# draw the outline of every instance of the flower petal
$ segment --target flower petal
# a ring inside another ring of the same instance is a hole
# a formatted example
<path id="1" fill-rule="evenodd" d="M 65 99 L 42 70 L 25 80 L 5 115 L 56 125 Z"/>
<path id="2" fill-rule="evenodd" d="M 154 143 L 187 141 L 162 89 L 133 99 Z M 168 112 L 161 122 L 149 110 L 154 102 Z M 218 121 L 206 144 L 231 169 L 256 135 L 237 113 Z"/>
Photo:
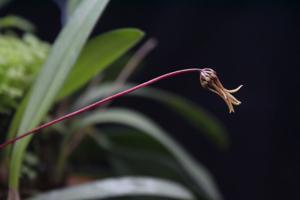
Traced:
<path id="1" fill-rule="evenodd" d="M 238 88 L 232 89 L 231 90 L 225 89 L 225 90 L 230 93 L 234 93 L 240 90 L 243 86 L 244 85 L 241 85 L 237 87 Z"/>

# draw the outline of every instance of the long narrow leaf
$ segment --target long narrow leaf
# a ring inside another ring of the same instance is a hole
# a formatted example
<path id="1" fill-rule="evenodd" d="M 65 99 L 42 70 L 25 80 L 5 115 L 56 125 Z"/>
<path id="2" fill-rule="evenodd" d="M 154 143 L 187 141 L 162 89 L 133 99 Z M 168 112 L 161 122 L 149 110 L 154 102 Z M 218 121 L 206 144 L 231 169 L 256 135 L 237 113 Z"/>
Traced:
<path id="1" fill-rule="evenodd" d="M 12 28 L 17 28 L 24 31 L 28 32 L 32 32 L 35 31 L 35 26 L 29 21 L 21 17 L 17 16 L 9 15 L 11 16 L 7 16 L 0 19 L 0 31 L 1 29 Z"/>
<path id="2" fill-rule="evenodd" d="M 77 8 L 72 17 L 68 22 L 59 35 L 53 46 L 52 50 L 37 79 L 33 86 L 26 109 L 23 116 L 20 126 L 18 130 L 18 134 L 21 134 L 25 132 L 39 124 L 51 106 L 68 75 L 93 27 L 106 6 L 109 0 L 88 0 L 90 1 L 85 1 Z M 24 153 L 31 137 L 27 137 L 18 143 L 14 145 L 10 164 L 9 185 L 11 189 L 17 189 L 19 181 L 21 166 Z"/>
<path id="3" fill-rule="evenodd" d="M 66 3 L 66 9 L 65 11 L 67 16 L 66 16 L 67 18 L 71 17 L 73 12 L 75 11 L 77 7 L 82 1 L 83 0 L 67 0 Z"/>
<path id="4" fill-rule="evenodd" d="M 149 87 L 134 92 L 128 95 L 131 95 L 146 98 L 163 103 L 166 106 L 170 108 L 182 116 L 202 133 L 203 133 L 211 140 L 222 148 L 226 148 L 228 145 L 228 138 L 225 130 L 221 124 L 217 119 L 210 115 L 194 103 L 187 99 L 166 91 Z M 127 84 L 120 88 L 116 91 L 117 86 L 112 84 L 104 84 L 100 86 L 102 87 L 92 89 L 82 98 L 77 100 L 76 107 L 81 107 L 99 99 L 106 97 L 112 93 L 120 90 L 124 90 L 133 86 L 132 84 Z"/>
<path id="5" fill-rule="evenodd" d="M 140 173 L 174 180 L 182 182 L 186 182 L 188 185 L 191 181 L 184 175 L 182 168 L 174 158 L 168 152 L 164 153 L 160 152 L 153 143 L 158 143 L 161 145 L 157 140 L 145 134 L 144 135 L 142 131 L 129 129 L 128 128 L 129 134 L 124 131 L 124 128 L 118 132 L 116 132 L 116 129 L 103 131 L 102 128 L 100 132 L 95 128 L 89 135 L 96 143 L 100 147 L 97 152 L 105 150 L 110 163 L 110 165 L 114 167 L 117 174 L 123 175 L 128 174 L 133 174 Z M 132 146 L 131 143 L 137 143 L 141 144 L 142 148 Z M 148 145 L 148 140 L 152 140 L 150 149 L 144 147 Z M 115 141 L 116 137 L 122 137 L 117 139 L 119 139 L 123 141 L 126 140 L 125 144 L 119 141 Z M 131 137 L 131 131 L 134 131 L 134 138 Z M 82 151 L 82 148 L 78 148 L 77 151 L 78 152 Z M 142 137 L 144 141 L 140 141 Z"/>
<path id="6" fill-rule="evenodd" d="M 193 159 L 192 157 L 163 130 L 152 121 L 141 114 L 129 110 L 123 109 L 110 109 L 103 112 L 97 112 L 90 115 L 82 119 L 76 123 L 74 128 L 80 128 L 91 125 L 95 124 L 106 123 L 116 123 L 125 125 L 141 130 L 156 139 L 164 145 L 172 154 L 179 162 L 195 183 L 197 187 L 200 194 L 204 195 L 210 199 L 214 200 L 218 200 L 222 199 L 222 198 L 211 176 L 207 170 Z"/>
<path id="7" fill-rule="evenodd" d="M 132 47 L 143 37 L 144 33 L 138 29 L 130 28 L 124 28 L 111 31 L 100 35 L 90 40 L 84 47 L 79 57 L 65 83 L 58 95 L 58 99 L 62 98 L 69 95 L 75 91 L 80 88 L 96 75 L 107 67 L 113 62 L 121 56 Z"/>
<path id="8" fill-rule="evenodd" d="M 144 177 L 125 177 L 121 178 L 112 178 L 80 185 L 58 190 L 39 195 L 36 197 L 27 200 L 71 200 L 94 199 L 101 199 L 121 197 L 130 196 L 143 196 L 162 197 L 176 199 L 181 199 L 190 200 L 195 199 L 191 192 L 181 185 L 177 183 L 161 179 L 156 178 Z"/>
<path id="9" fill-rule="evenodd" d="M 16 134 L 18 130 L 18 128 L 22 119 L 22 116 L 25 110 L 26 106 L 28 102 L 28 97 L 30 96 L 26 96 L 22 101 L 19 106 L 14 116 L 9 128 L 9 131 L 6 138 L 8 140 L 12 139 Z M 5 164 L 9 164 L 7 162 L 8 160 L 13 146 L 11 145 L 6 148 L 5 149 L 3 153 L 4 155 L 4 160 Z"/>

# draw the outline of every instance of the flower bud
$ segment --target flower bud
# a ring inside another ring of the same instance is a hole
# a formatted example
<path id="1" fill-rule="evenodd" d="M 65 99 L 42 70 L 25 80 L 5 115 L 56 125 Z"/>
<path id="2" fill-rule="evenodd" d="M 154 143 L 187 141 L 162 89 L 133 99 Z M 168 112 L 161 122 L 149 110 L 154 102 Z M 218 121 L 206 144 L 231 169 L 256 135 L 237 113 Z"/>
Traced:
<path id="1" fill-rule="evenodd" d="M 234 112 L 234 110 L 233 105 L 237 105 L 236 106 L 241 104 L 241 102 L 236 99 L 232 94 L 238 91 L 239 91 L 242 86 L 243 85 L 241 85 L 235 89 L 229 90 L 223 87 L 223 86 L 218 77 L 216 73 L 213 69 L 207 68 L 205 68 L 201 70 L 200 75 L 200 82 L 202 87 L 211 91 L 215 93 L 221 97 L 224 100 L 228 107 L 230 113 Z"/>

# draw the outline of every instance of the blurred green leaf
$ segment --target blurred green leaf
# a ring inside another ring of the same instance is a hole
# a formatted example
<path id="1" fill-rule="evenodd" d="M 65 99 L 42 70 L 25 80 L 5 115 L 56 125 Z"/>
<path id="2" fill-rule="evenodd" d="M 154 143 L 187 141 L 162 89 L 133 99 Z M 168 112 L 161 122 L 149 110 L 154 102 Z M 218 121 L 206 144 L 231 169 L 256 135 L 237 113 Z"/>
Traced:
<path id="1" fill-rule="evenodd" d="M 101 199 L 121 197 L 130 196 L 145 196 L 162 197 L 176 199 L 183 199 L 190 200 L 195 199 L 192 193 L 183 186 L 177 183 L 166 180 L 156 178 L 146 177 L 124 177 L 120 178 L 111 178 L 84 184 L 63 189 L 55 190 L 54 191 L 39 195 L 33 198 L 27 200 L 71 200 L 94 199 Z"/>
<path id="2" fill-rule="evenodd" d="M 17 28 L 24 31 L 29 32 L 34 32 L 35 30 L 35 26 L 29 21 L 21 17 L 17 16 L 9 15 L 11 16 L 7 16 L 0 18 L 0 31 L 1 29 L 10 28 Z M 0 8 L 1 6 L 1 1 L 0 3 Z"/>
<path id="3" fill-rule="evenodd" d="M 158 89 L 147 87 L 134 92 L 129 94 L 129 95 L 147 98 L 157 101 L 162 103 L 176 112 L 180 115 L 195 127 L 202 133 L 204 134 L 215 143 L 219 145 L 222 149 L 228 147 L 228 139 L 226 131 L 218 120 L 206 112 L 197 105 L 189 100 L 185 98 L 169 92 Z M 81 107 L 90 103 L 96 101 L 109 95 L 113 93 L 127 89 L 135 85 L 130 84 L 126 84 L 121 88 L 116 85 L 112 84 L 104 84 L 100 87 L 91 89 L 83 98 L 77 100 L 76 107 Z"/>
<path id="4" fill-rule="evenodd" d="M 68 19 L 70 16 L 71 18 L 71 16 L 76 9 L 78 5 L 83 1 L 81 0 L 67 0 L 66 3 L 66 10 Z"/>
<path id="5" fill-rule="evenodd" d="M 122 28 L 124 29 L 119 29 L 102 34 L 99 36 L 92 39 L 86 44 L 81 53 L 79 57 L 58 96 L 58 100 L 62 98 L 69 95 L 86 84 L 92 78 L 107 67 L 126 52 L 132 47 L 143 37 L 144 33 L 138 29 L 130 28 Z"/>
<path id="6" fill-rule="evenodd" d="M 95 124 L 112 123 L 122 124 L 128 126 L 133 127 L 142 131 L 148 134 L 156 139 L 164 145 L 172 154 L 174 156 L 189 175 L 191 179 L 195 182 L 197 188 L 200 194 L 205 196 L 213 200 L 218 200 L 222 199 L 221 195 L 218 190 L 209 172 L 202 166 L 198 163 L 174 140 L 163 130 L 158 126 L 151 120 L 139 113 L 124 109 L 110 109 L 103 112 L 96 112 L 89 115 L 77 121 L 74 125 L 73 129 L 81 128 Z"/>
<path id="7" fill-rule="evenodd" d="M 82 48 L 88 37 L 99 17 L 108 3 L 108 0 L 91 0 L 82 2 L 61 32 L 55 42 L 51 52 L 38 77 L 32 88 L 28 102 L 18 130 L 18 136 L 38 125 L 53 104 L 54 100 L 72 68 Z M 10 189 L 15 190 L 18 188 L 19 183 L 20 171 L 25 151 L 32 137 L 28 137 L 14 144 L 10 166 L 9 183 Z"/>
<path id="8" fill-rule="evenodd" d="M 129 52 L 122 56 L 120 58 L 110 65 L 110 67 L 105 70 L 105 76 L 101 77 L 101 83 L 110 82 L 112 82 L 116 80 L 116 79 L 129 61 L 132 57 L 134 53 L 134 51 L 129 51 Z M 140 63 L 139 68 L 139 69 L 142 67 Z"/>
<path id="9" fill-rule="evenodd" d="M 107 154 L 106 156 L 109 160 L 111 164 L 115 169 L 113 170 L 119 175 L 124 175 L 128 174 L 135 175 L 139 175 L 154 176 L 173 180 L 183 182 L 186 178 L 182 170 L 177 162 L 168 151 L 163 148 L 164 152 L 158 151 L 155 145 L 151 148 L 147 147 L 133 147 L 129 144 L 136 143 L 141 143 L 141 145 L 148 145 L 147 141 L 151 140 L 151 144 L 155 144 L 162 146 L 157 140 L 135 129 L 128 128 L 129 130 L 124 130 L 124 126 L 117 133 L 115 129 L 107 129 L 103 132 L 102 128 L 100 132 L 95 128 L 92 134 L 88 135 L 93 138 L 100 148 L 95 151 L 97 152 L 105 150 Z M 117 139 L 123 139 L 122 142 L 125 140 L 129 140 L 133 142 L 126 145 L 115 140 L 117 136 L 125 136 Z M 75 153 L 86 152 L 86 151 L 81 144 Z M 130 135 L 131 131 L 133 131 L 135 136 L 140 136 L 134 138 L 126 137 Z M 142 137 L 145 141 L 141 141 Z"/>
<path id="10" fill-rule="evenodd" d="M 17 110 L 16 113 L 15 113 L 9 128 L 8 135 L 7 133 L 6 140 L 8 140 L 13 139 L 17 132 L 24 112 L 27 104 L 28 102 L 28 97 L 30 96 L 26 96 L 22 101 Z M 13 145 L 8 145 L 4 150 L 4 160 L 5 164 L 9 164 L 5 162 L 8 162 L 11 151 L 13 147 Z"/>
<path id="11" fill-rule="evenodd" d="M 148 135 L 142 133 L 141 131 L 131 127 L 117 126 L 112 126 L 114 127 L 108 126 L 110 127 L 105 127 L 101 128 L 101 132 L 103 131 L 107 134 L 99 134 L 102 136 L 107 137 L 105 138 L 115 145 L 111 146 L 115 148 L 120 147 L 129 147 L 133 149 L 138 149 L 148 151 L 154 151 L 161 154 L 165 155 L 169 155 L 169 151 L 158 141 L 152 137 Z"/>

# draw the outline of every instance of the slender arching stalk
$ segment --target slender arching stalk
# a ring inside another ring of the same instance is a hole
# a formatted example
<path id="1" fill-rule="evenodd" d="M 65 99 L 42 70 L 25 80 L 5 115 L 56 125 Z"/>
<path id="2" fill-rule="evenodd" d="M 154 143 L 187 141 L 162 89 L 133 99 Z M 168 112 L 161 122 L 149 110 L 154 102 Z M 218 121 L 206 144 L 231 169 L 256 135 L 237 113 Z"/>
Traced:
<path id="1" fill-rule="evenodd" d="M 137 90 L 147 86 L 161 80 L 183 74 L 188 73 L 194 72 L 198 72 L 199 74 L 201 86 L 208 89 L 213 92 L 217 94 L 224 100 L 227 105 L 229 109 L 229 113 L 235 112 L 234 111 L 233 105 L 239 105 L 241 102 L 236 99 L 232 94 L 238 91 L 242 86 L 242 85 L 235 89 L 231 90 L 224 88 L 217 76 L 215 71 L 209 68 L 202 68 L 204 69 L 196 68 L 191 68 L 187 69 L 179 70 L 168 73 L 162 75 L 128 89 L 115 94 L 98 101 L 82 108 L 51 121 L 37 127 L 11 140 L 9 140 L 0 145 L 0 149 L 5 147 L 10 144 L 14 143 L 19 140 L 29 135 L 34 134 L 43 129 L 53 125 L 69 118 L 73 117 L 82 113 L 96 108 L 110 101 Z"/>
<path id="2" fill-rule="evenodd" d="M 133 87 L 121 92 L 115 94 L 103 99 L 84 107 L 76 111 L 70 113 L 51 121 L 41 125 L 17 137 L 13 139 L 7 141 L 0 145 L 0 149 L 5 147 L 10 144 L 12 144 L 23 138 L 32 134 L 36 134 L 39 131 L 62 121 L 70 118 L 80 114 L 87 111 L 94 109 L 110 101 L 115 99 L 132 92 L 139 89 L 147 86 L 163 79 L 164 79 L 176 76 L 182 74 L 193 72 L 197 72 L 201 73 L 202 69 L 196 68 L 192 68 L 188 69 L 185 69 L 172 72 L 165 74 L 162 75 L 145 82 Z"/>

